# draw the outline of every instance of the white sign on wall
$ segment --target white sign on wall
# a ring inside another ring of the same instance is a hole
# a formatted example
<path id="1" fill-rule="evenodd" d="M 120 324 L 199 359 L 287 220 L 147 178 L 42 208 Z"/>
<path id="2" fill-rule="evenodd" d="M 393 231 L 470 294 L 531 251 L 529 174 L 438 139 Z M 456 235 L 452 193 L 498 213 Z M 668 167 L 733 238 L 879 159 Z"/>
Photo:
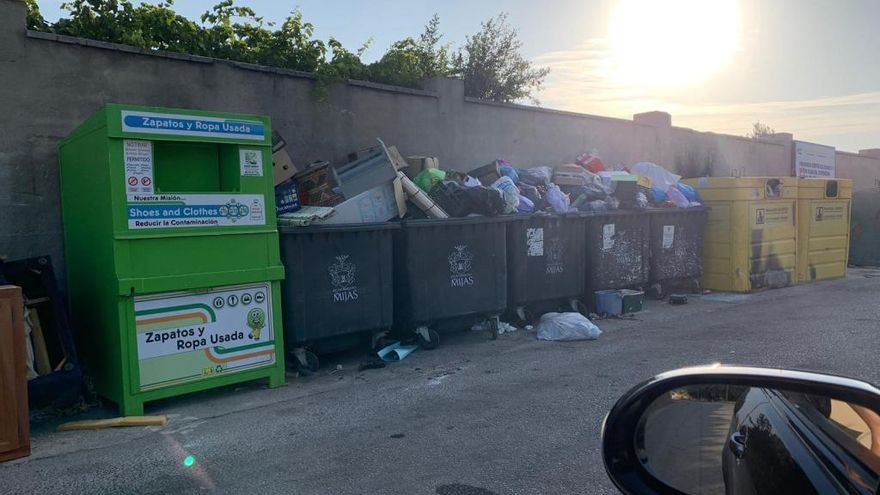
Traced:
<path id="1" fill-rule="evenodd" d="M 832 178 L 836 177 L 836 150 L 834 147 L 799 141 L 794 141 L 794 154 L 793 173 L 795 177 L 824 178 Z"/>

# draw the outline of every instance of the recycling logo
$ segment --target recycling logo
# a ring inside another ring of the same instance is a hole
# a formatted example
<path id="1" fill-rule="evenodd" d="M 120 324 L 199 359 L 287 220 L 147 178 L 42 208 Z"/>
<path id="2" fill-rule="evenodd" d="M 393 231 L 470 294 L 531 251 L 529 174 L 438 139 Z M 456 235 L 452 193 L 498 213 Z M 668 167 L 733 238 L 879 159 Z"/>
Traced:
<path id="1" fill-rule="evenodd" d="M 235 199 L 232 199 L 224 205 L 220 206 L 219 211 L 220 215 L 234 222 L 248 215 L 250 211 L 249 207 L 236 201 Z"/>

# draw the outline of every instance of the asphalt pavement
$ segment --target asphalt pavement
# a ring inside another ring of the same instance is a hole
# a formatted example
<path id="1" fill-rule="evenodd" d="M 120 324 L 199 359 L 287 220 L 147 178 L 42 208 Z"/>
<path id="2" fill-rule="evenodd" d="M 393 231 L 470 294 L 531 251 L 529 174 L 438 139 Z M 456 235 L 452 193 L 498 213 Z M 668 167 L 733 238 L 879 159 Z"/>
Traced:
<path id="1" fill-rule="evenodd" d="M 600 428 L 605 413 L 625 390 L 656 373 L 680 367 L 717 362 L 805 369 L 846 375 L 879 383 L 880 271 L 852 270 L 848 278 L 764 292 L 744 297 L 691 297 L 690 304 L 680 307 L 652 301 L 635 318 L 597 321 L 604 332 L 597 341 L 564 343 L 535 341 L 533 332 L 517 331 L 490 342 L 484 334 L 470 331 L 444 336 L 438 350 L 416 352 L 402 362 L 377 370 L 356 371 L 361 357 L 352 354 L 324 358 L 324 369 L 310 377 L 289 377 L 287 387 L 271 390 L 257 382 L 148 404 L 146 414 L 167 414 L 168 426 L 57 433 L 52 428 L 59 419 L 35 422 L 31 457 L 0 465 L 0 493 L 20 494 L 241 493 L 465 495 L 568 493 L 603 494 L 617 493 L 605 475 L 600 456 Z M 90 415 L 110 414 L 110 409 L 96 409 Z"/>

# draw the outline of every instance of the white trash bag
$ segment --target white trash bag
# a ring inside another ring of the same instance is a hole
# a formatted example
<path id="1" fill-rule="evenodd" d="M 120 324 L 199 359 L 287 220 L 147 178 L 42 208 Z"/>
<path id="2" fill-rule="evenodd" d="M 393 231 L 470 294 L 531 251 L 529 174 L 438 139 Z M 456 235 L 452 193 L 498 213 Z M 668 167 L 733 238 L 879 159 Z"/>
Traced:
<path id="1" fill-rule="evenodd" d="M 572 312 L 564 313 L 547 313 L 542 316 L 536 327 L 537 332 L 536 336 L 537 340 L 558 341 L 595 340 L 602 334 L 601 330 L 587 318 L 580 313 Z"/>

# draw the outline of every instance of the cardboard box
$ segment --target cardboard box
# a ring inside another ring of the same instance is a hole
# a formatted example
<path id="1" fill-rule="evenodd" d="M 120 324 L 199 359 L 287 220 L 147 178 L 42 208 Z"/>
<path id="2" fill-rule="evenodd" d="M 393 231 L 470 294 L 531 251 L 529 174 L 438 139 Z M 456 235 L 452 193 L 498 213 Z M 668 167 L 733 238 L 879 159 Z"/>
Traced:
<path id="1" fill-rule="evenodd" d="M 363 156 L 357 160 L 335 167 L 340 183 L 340 188 L 344 197 L 352 198 L 362 193 L 373 189 L 381 185 L 389 183 L 396 178 L 396 170 L 384 148 L 378 148 L 371 153 Z"/>
<path id="2" fill-rule="evenodd" d="M 332 216 L 321 222 L 321 224 L 341 224 L 385 222 L 400 215 L 394 182 L 390 181 L 385 184 L 376 187 L 334 206 L 336 213 Z"/>
<path id="3" fill-rule="evenodd" d="M 286 141 L 276 132 L 272 132 L 272 139 L 273 167 L 273 177 L 274 181 L 273 185 L 277 185 L 292 177 L 298 171 L 286 150 Z"/>
<path id="4" fill-rule="evenodd" d="M 295 177 L 298 187 L 299 200 L 302 205 L 323 206 L 334 206 L 344 201 L 344 196 L 337 192 L 339 181 L 334 168 L 330 166 L 329 162 L 324 161 L 322 162 L 314 162 L 305 170 L 297 174 Z"/>
<path id="5" fill-rule="evenodd" d="M 439 159 L 436 157 L 414 156 L 408 156 L 405 160 L 408 165 L 404 171 L 407 176 L 412 179 L 425 169 L 432 168 L 439 168 Z"/>
<path id="6" fill-rule="evenodd" d="M 277 185 L 294 176 L 298 171 L 285 149 L 283 148 L 273 153 L 273 169 L 274 185 Z"/>

